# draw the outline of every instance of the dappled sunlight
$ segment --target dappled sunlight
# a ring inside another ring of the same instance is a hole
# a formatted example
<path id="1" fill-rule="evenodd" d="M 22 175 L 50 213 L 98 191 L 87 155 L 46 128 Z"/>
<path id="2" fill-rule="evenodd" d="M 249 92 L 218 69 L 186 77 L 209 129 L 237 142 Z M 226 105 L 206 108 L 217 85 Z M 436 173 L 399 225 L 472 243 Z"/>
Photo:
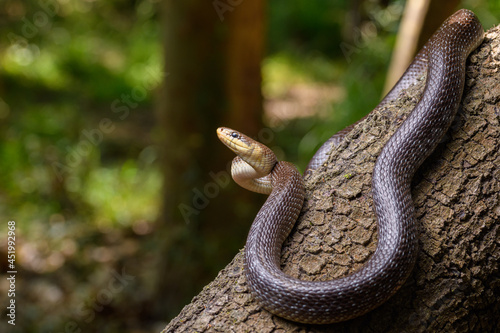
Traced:
<path id="1" fill-rule="evenodd" d="M 133 161 L 128 161 L 119 169 L 106 168 L 93 170 L 89 175 L 83 187 L 80 191 L 82 194 L 82 199 L 87 203 L 98 219 L 100 228 L 119 225 L 126 226 L 133 226 L 137 220 L 155 221 L 159 208 L 159 197 L 161 182 L 161 176 L 158 170 L 150 169 L 145 172 L 138 170 Z M 140 196 L 135 195 L 140 192 Z M 126 211 L 122 207 L 127 207 Z"/>

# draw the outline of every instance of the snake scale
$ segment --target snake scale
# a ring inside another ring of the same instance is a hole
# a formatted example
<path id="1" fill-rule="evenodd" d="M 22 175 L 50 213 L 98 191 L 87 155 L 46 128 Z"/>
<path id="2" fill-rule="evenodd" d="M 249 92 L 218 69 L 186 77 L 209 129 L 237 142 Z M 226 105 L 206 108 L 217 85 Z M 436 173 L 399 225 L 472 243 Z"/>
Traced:
<path id="1" fill-rule="evenodd" d="M 271 313 L 296 322 L 322 324 L 345 321 L 367 313 L 382 304 L 398 290 L 408 277 L 416 261 L 417 249 L 416 229 L 413 204 L 410 191 L 412 177 L 420 165 L 433 151 L 449 127 L 457 111 L 464 87 L 466 58 L 482 41 L 484 33 L 482 26 L 472 11 L 462 9 L 448 18 L 417 55 L 396 85 L 375 109 L 381 108 L 426 73 L 424 93 L 415 108 L 383 148 L 376 162 L 372 177 L 372 194 L 377 221 L 378 243 L 374 253 L 362 268 L 348 276 L 328 281 L 303 281 L 287 275 L 280 270 L 280 254 L 282 245 L 296 221 L 303 205 L 304 195 L 304 179 L 291 163 L 278 161 L 269 148 L 236 131 L 223 127 L 217 130 L 218 138 L 238 155 L 233 161 L 232 168 L 233 180 L 250 190 L 270 195 L 253 222 L 245 248 L 245 273 L 250 290 L 258 302 Z M 350 128 L 333 135 L 318 151 L 308 165 L 311 170 L 325 163 L 332 145 L 337 145 Z"/>

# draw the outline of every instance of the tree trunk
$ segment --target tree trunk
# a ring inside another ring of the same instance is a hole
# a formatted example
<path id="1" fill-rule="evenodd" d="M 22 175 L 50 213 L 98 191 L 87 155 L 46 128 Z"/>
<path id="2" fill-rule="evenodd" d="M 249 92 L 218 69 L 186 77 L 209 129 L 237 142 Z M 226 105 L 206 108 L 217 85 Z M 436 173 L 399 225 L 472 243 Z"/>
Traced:
<path id="1" fill-rule="evenodd" d="M 260 307 L 249 293 L 243 272 L 243 253 L 239 253 L 229 265 L 165 328 L 164 332 L 261 332 L 368 332 L 492 332 L 500 330 L 500 284 L 499 269 L 500 247 L 500 103 L 500 28 L 489 30 L 484 42 L 470 58 L 462 107 L 445 139 L 419 170 L 414 178 L 412 192 L 419 229 L 418 235 L 420 250 L 416 265 L 410 277 L 398 292 L 382 306 L 359 318 L 342 323 L 322 326 L 297 324 L 274 316 Z M 329 163 L 306 179 L 307 196 L 302 215 L 284 245 L 282 252 L 282 269 L 292 276 L 307 280 L 325 280 L 344 276 L 360 268 L 375 250 L 377 234 L 375 218 L 372 211 L 371 176 L 375 161 L 383 146 L 415 105 L 423 89 L 423 81 L 401 94 L 392 104 L 371 115 L 351 132 L 340 146 L 332 151 Z"/>
<path id="2" fill-rule="evenodd" d="M 249 199 L 252 194 L 242 192 L 232 184 L 226 167 L 233 156 L 217 139 L 215 130 L 219 126 L 229 126 L 253 133 L 261 127 L 262 107 L 260 66 L 264 48 L 264 1 L 221 1 L 189 0 L 185 1 L 167 0 L 162 3 L 164 41 L 165 77 L 160 91 L 159 110 L 164 188 L 162 211 L 157 224 L 157 235 L 161 246 L 159 258 L 156 293 L 162 296 L 156 305 L 156 313 L 163 317 L 176 314 L 185 303 L 202 288 L 227 261 L 232 257 L 244 238 L 246 226 L 233 223 L 234 219 L 241 218 L 241 212 L 225 210 L 228 201 L 235 202 L 251 211 L 256 204 Z"/>

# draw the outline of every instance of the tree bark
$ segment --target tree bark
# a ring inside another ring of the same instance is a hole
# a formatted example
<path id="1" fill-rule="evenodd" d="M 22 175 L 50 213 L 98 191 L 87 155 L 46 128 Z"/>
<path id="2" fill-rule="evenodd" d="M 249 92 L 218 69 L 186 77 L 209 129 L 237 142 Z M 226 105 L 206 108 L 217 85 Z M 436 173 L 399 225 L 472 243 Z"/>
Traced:
<path id="1" fill-rule="evenodd" d="M 238 253 L 232 262 L 167 326 L 163 332 L 435 332 L 494 332 L 500 330 L 500 278 L 499 269 L 500 247 L 500 65 L 500 28 L 489 30 L 483 44 L 470 56 L 462 106 L 447 136 L 419 170 L 414 178 L 412 192 L 419 229 L 418 237 L 420 249 L 416 265 L 409 279 L 391 299 L 375 310 L 359 318 L 342 323 L 321 326 L 297 324 L 272 315 L 257 304 L 249 292 L 243 272 L 243 253 Z M 282 252 L 282 267 L 286 273 L 304 280 L 325 280 L 344 276 L 360 268 L 376 249 L 376 220 L 372 211 L 371 176 L 375 161 L 385 143 L 417 103 L 424 86 L 423 79 L 419 84 L 406 90 L 390 105 L 371 115 L 363 122 L 354 128 L 341 145 L 332 151 L 328 164 L 306 179 L 307 196 L 302 214 L 284 245 Z"/>

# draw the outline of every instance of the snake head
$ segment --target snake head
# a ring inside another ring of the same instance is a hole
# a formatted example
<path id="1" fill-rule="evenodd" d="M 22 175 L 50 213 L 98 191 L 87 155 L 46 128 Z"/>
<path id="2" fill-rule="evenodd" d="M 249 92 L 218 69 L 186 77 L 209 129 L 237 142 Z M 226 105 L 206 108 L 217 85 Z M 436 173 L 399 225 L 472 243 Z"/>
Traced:
<path id="1" fill-rule="evenodd" d="M 239 132 L 226 127 L 219 127 L 217 130 L 217 135 L 220 140 L 224 144 L 240 157 L 245 156 L 251 154 L 252 149 L 255 144 L 255 140 L 254 140 L 243 134 Z"/>
<path id="2" fill-rule="evenodd" d="M 277 161 L 275 154 L 270 148 L 238 131 L 225 127 L 221 127 L 217 129 L 217 135 L 220 140 L 238 156 L 244 161 L 254 168 L 257 173 L 262 176 L 269 174 L 272 168 L 273 168 Z"/>

